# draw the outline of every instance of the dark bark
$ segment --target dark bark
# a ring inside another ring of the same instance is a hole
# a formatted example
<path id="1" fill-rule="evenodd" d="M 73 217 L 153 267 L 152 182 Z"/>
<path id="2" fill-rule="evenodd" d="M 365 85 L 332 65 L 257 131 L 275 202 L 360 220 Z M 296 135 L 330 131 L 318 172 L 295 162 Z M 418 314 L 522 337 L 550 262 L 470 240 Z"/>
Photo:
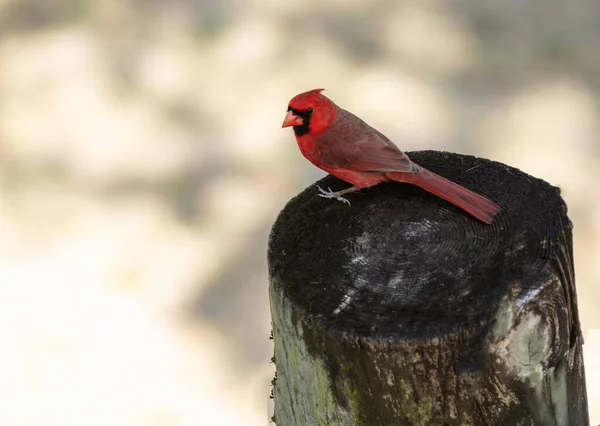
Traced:
<path id="1" fill-rule="evenodd" d="M 503 209 L 492 225 L 483 224 L 447 202 L 408 184 L 386 183 L 347 196 L 352 205 L 318 197 L 315 184 L 289 202 L 274 224 L 269 245 L 270 294 L 278 377 L 274 386 L 275 419 L 278 426 L 335 425 L 588 425 L 581 336 L 574 283 L 571 225 L 559 189 L 506 165 L 469 156 L 429 151 L 409 153 L 414 162 L 495 200 Z M 337 190 L 350 186 L 328 175 L 317 184 Z"/>

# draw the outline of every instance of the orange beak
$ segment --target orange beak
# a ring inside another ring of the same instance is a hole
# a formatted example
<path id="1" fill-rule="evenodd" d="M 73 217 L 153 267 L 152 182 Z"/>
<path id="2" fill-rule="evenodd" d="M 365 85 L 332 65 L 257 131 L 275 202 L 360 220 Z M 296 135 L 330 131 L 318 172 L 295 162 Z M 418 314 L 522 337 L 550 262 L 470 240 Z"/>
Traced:
<path id="1" fill-rule="evenodd" d="M 298 126 L 303 124 L 303 122 L 302 118 L 301 118 L 296 115 L 290 110 L 291 111 L 288 111 L 283 122 L 282 127 L 283 128 L 293 126 Z"/>

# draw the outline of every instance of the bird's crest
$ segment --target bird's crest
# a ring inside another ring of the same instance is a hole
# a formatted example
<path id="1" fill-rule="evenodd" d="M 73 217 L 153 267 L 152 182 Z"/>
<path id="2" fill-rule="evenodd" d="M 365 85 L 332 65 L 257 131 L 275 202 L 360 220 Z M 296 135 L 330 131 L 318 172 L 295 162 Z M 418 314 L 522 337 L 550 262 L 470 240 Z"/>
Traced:
<path id="1" fill-rule="evenodd" d="M 318 103 L 325 97 L 320 94 L 325 89 L 319 88 L 320 89 L 315 89 L 305 92 L 299 94 L 290 100 L 289 106 L 296 109 L 303 110 Z"/>

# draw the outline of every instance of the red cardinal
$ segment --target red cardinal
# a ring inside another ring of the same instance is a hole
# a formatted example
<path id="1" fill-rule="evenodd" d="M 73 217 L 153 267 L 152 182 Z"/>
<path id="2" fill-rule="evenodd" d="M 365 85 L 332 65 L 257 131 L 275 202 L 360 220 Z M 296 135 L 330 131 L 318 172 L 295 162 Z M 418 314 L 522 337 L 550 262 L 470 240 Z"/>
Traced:
<path id="1" fill-rule="evenodd" d="M 291 99 L 282 127 L 292 126 L 301 152 L 308 160 L 321 169 L 353 185 L 349 188 L 334 193 L 330 188 L 326 191 L 319 187 L 320 197 L 331 198 L 350 204 L 343 195 L 387 181 L 394 181 L 414 184 L 446 200 L 464 210 L 481 221 L 489 224 L 501 209 L 497 204 L 416 164 L 391 141 L 384 135 L 351 113 L 339 107 L 319 92 L 325 89 L 315 89 L 298 95 Z"/>

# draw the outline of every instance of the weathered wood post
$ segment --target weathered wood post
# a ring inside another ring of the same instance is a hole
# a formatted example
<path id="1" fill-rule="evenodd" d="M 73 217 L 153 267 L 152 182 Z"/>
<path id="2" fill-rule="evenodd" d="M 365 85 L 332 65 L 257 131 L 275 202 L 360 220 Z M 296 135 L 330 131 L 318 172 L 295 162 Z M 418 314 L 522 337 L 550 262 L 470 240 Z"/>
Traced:
<path id="1" fill-rule="evenodd" d="M 448 203 L 410 185 L 394 183 L 380 185 L 349 196 L 352 206 L 318 197 L 314 185 L 289 202 L 274 224 L 269 245 L 270 297 L 277 375 L 274 387 L 275 422 L 278 426 L 347 425 L 389 426 L 402 425 L 533 425 L 588 426 L 588 420 L 581 338 L 574 281 L 571 225 L 558 189 L 517 169 L 479 158 L 439 152 L 411 152 L 411 158 L 426 168 L 491 197 L 504 208 L 492 225 L 484 225 Z M 340 190 L 348 185 L 328 175 L 318 184 Z"/>

